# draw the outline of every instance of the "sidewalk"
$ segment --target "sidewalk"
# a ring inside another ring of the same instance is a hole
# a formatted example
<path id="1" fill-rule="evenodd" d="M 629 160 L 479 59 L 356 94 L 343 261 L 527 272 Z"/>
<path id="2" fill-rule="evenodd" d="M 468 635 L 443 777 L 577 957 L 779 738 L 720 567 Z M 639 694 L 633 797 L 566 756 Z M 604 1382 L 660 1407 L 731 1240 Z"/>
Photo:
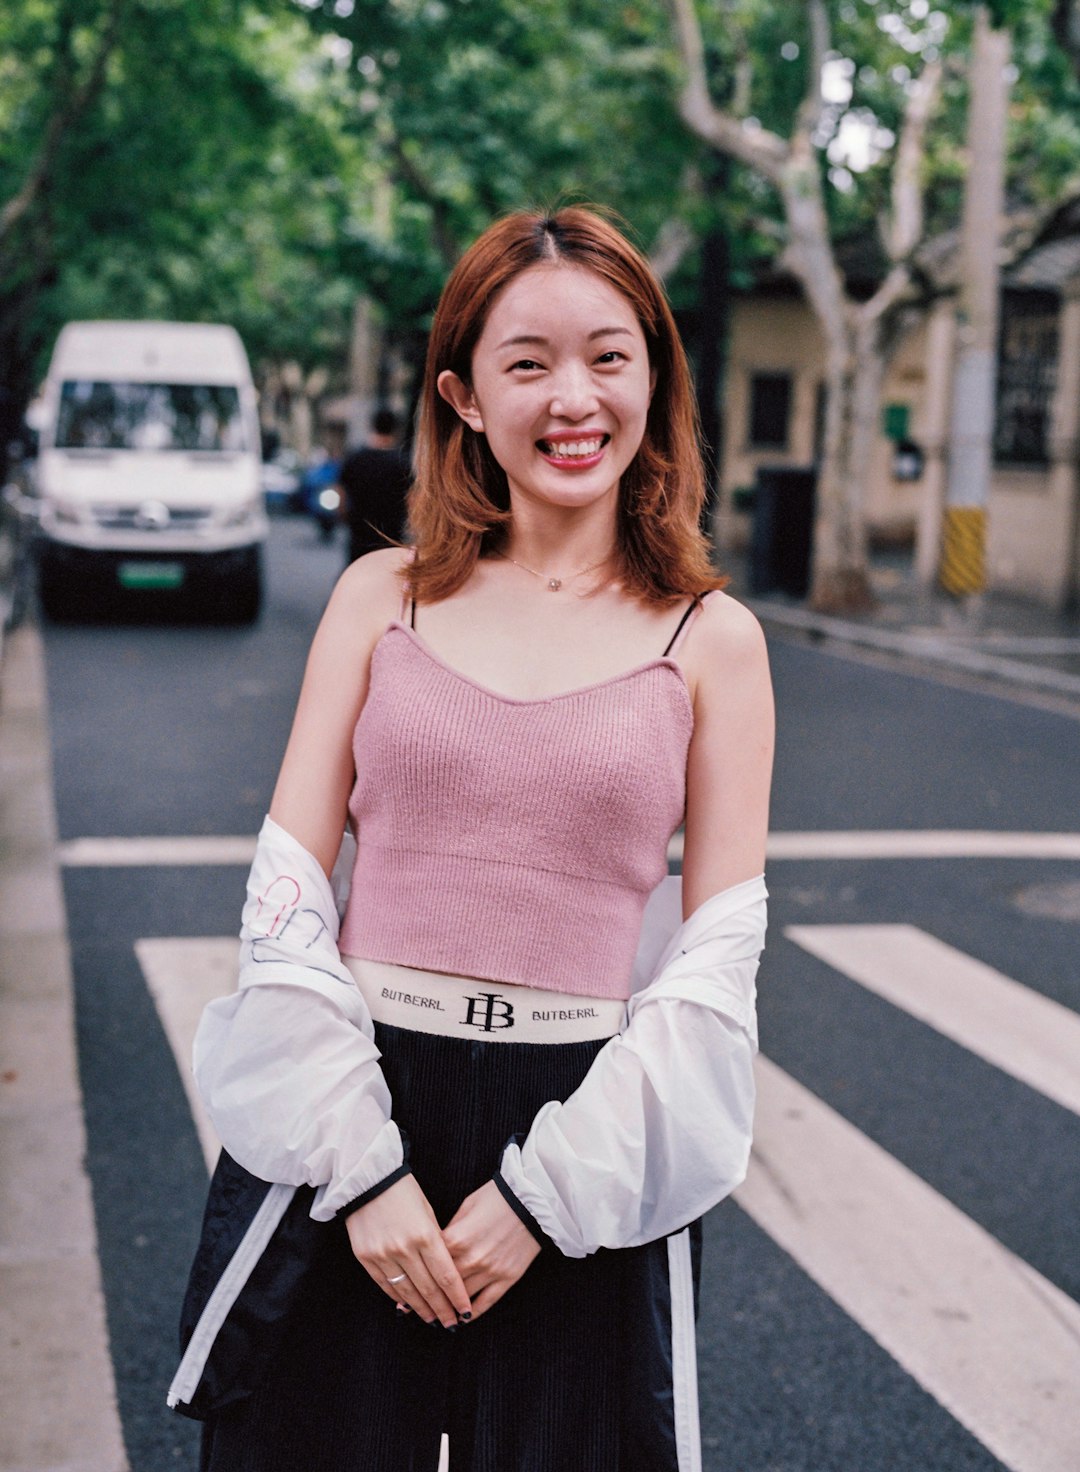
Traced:
<path id="1" fill-rule="evenodd" d="M 803 602 L 780 593 L 748 595 L 746 561 L 738 555 L 723 563 L 733 578 L 731 591 L 747 603 L 766 626 L 829 643 L 863 649 L 953 671 L 1009 687 L 1080 701 L 1080 616 L 1060 614 L 1019 599 L 991 593 L 963 608 L 945 595 L 923 589 L 916 583 L 907 557 L 889 553 L 872 558 L 871 580 L 878 607 L 870 614 L 841 617 L 812 613 Z"/>
<path id="2" fill-rule="evenodd" d="M 77 1069 L 71 972 L 62 892 L 56 858 L 56 834 L 41 641 L 35 629 L 25 625 L 4 638 L 0 668 L 0 1407 L 0 1472 L 124 1472 L 127 1466 L 118 1415 L 99 1270 L 90 1186 L 84 1167 L 85 1133 Z"/>

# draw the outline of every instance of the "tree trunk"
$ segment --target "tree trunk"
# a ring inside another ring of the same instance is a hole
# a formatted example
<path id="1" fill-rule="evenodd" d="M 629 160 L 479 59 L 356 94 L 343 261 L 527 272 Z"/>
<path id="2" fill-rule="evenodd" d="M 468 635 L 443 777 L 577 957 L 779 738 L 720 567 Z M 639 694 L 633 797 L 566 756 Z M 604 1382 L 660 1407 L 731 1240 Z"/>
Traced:
<path id="1" fill-rule="evenodd" d="M 875 364 L 871 383 L 860 385 L 859 372 L 867 367 L 867 329 L 860 327 L 857 311 L 848 300 L 833 252 L 815 155 L 808 141 L 794 148 L 781 183 L 791 240 L 785 258 L 801 284 L 826 340 L 826 403 L 824 444 L 818 474 L 813 547 L 810 604 L 816 610 L 828 612 L 862 611 L 874 606 L 869 583 L 863 505 L 865 478 L 872 448 L 876 401 L 868 408 L 869 394 L 880 389 L 882 373 Z"/>
<path id="2" fill-rule="evenodd" d="M 719 222 L 706 235 L 702 244 L 697 322 L 696 380 L 699 414 L 704 445 L 708 496 L 703 512 L 703 530 L 711 536 L 719 495 L 719 482 L 723 459 L 723 420 L 721 401 L 725 373 L 729 322 L 730 274 L 730 244 L 726 226 Z M 723 155 L 714 158 L 709 185 L 721 194 L 728 188 L 731 172 L 731 161 Z"/>
<path id="3" fill-rule="evenodd" d="M 961 271 L 948 464 L 940 579 L 945 590 L 958 597 L 980 593 L 985 586 L 985 523 L 991 473 L 995 406 L 996 346 L 1000 288 L 999 247 L 1004 196 L 1005 137 L 1008 89 L 1006 74 L 1010 53 L 1010 33 L 992 30 L 985 5 L 977 7 L 970 75 L 971 93 L 968 118 L 968 164 L 962 218 Z"/>
<path id="4" fill-rule="evenodd" d="M 875 605 L 869 578 L 868 543 L 864 506 L 866 488 L 870 481 L 884 379 L 892 343 L 891 323 L 861 316 L 856 312 L 849 315 L 842 339 L 835 343 L 828 357 L 827 394 L 823 453 L 819 467 L 810 605 L 818 611 L 834 613 L 869 612 Z"/>

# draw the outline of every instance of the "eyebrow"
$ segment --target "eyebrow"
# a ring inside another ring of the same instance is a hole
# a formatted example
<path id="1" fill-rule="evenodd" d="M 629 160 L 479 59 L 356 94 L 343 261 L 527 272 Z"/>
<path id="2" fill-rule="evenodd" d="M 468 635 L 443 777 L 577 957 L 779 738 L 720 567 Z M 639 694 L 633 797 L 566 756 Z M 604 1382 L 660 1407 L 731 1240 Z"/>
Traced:
<path id="1" fill-rule="evenodd" d="M 508 338 L 498 345 L 497 351 L 507 347 L 518 345 L 534 345 L 545 346 L 549 344 L 549 340 L 542 336 L 523 334 Z M 603 337 L 617 334 L 633 336 L 632 329 L 620 326 L 609 326 L 596 329 L 588 334 L 587 340 L 591 341 Z"/>

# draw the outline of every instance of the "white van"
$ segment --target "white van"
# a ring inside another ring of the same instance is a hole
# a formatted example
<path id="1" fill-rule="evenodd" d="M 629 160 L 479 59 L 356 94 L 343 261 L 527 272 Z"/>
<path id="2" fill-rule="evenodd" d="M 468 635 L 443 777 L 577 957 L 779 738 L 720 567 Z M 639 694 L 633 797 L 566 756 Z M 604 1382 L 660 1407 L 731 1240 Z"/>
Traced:
<path id="1" fill-rule="evenodd" d="M 255 392 L 245 351 L 234 328 L 215 324 L 101 321 L 68 323 L 58 336 L 43 392 L 36 488 L 40 500 L 39 589 L 45 613 L 58 618 L 89 595 L 109 589 L 190 591 L 226 618 L 247 622 L 258 616 L 262 592 L 262 545 L 269 531 L 260 481 L 260 441 Z"/>

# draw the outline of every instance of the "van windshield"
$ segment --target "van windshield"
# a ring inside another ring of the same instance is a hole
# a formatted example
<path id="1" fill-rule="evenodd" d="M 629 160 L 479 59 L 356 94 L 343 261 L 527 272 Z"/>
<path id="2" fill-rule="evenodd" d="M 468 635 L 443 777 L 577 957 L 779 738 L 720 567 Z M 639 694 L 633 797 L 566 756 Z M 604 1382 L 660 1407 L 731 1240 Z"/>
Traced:
<path id="1" fill-rule="evenodd" d="M 62 386 L 55 445 L 59 448 L 83 448 L 111 450 L 214 452 L 243 451 L 247 446 L 237 387 L 221 385 L 167 384 L 68 380 Z"/>

